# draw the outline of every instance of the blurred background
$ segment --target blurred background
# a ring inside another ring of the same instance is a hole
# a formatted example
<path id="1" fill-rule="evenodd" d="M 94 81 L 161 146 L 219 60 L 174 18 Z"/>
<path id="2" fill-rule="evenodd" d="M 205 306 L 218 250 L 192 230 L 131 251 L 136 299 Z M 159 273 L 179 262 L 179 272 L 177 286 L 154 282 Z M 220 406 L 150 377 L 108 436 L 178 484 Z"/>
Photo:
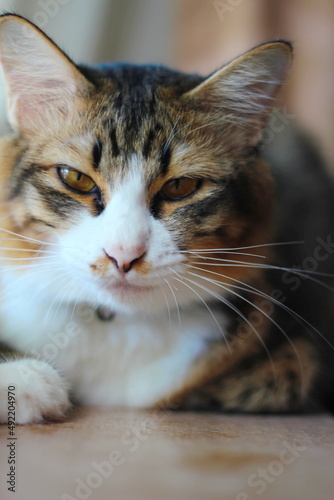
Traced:
<path id="1" fill-rule="evenodd" d="M 295 61 L 289 80 L 282 93 L 282 97 L 276 108 L 282 126 L 293 119 L 311 133 L 320 146 L 333 173 L 334 171 L 334 0 L 328 0 L 14 0 L 0 0 L 0 11 L 15 12 L 27 17 L 44 30 L 77 62 L 94 63 L 109 61 L 121 61 L 161 63 L 182 70 L 206 74 L 212 72 L 230 59 L 259 43 L 278 38 L 285 38 L 292 41 L 295 47 Z M 3 92 L 0 92 L 0 131 L 6 127 Z"/>

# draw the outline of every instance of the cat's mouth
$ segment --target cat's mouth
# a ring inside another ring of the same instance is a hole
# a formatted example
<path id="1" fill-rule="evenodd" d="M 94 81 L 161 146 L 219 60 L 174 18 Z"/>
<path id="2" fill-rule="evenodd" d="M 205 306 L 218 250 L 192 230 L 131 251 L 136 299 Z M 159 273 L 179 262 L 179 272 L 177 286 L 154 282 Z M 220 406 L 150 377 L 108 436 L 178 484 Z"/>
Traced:
<path id="1" fill-rule="evenodd" d="M 110 293 L 110 294 L 119 296 L 124 298 L 126 297 L 128 298 L 136 296 L 145 294 L 153 291 L 156 287 L 149 285 L 147 286 L 134 284 L 124 280 L 118 281 L 111 283 L 103 283 L 103 289 Z"/>

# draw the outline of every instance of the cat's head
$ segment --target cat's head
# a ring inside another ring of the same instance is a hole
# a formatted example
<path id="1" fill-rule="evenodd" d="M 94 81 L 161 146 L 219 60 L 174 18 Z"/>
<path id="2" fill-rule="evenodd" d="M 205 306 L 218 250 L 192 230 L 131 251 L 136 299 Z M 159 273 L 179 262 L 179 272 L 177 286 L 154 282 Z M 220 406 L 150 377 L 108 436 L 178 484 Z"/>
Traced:
<path id="1" fill-rule="evenodd" d="M 1 156 L 3 175 L 8 177 L 7 207 L 12 215 L 6 229 L 32 239 L 46 242 L 43 269 L 59 270 L 59 279 L 49 287 L 58 287 L 69 300 L 100 304 L 117 310 L 144 307 L 151 301 L 172 306 L 223 291 L 208 279 L 213 278 L 226 285 L 255 271 L 253 250 L 242 248 L 265 243 L 270 231 L 273 193 L 271 179 L 266 166 L 258 156 L 258 146 L 275 97 L 286 74 L 291 58 L 291 46 L 285 42 L 268 43 L 255 48 L 206 78 L 174 72 L 160 67 L 119 65 L 96 69 L 77 66 L 45 35 L 28 21 L 13 15 L 0 17 L 0 55 L 6 83 L 9 121 L 16 135 L 3 142 Z M 23 245 L 42 245 L 26 239 Z M 245 266 L 233 264 L 231 260 L 245 262 Z"/>

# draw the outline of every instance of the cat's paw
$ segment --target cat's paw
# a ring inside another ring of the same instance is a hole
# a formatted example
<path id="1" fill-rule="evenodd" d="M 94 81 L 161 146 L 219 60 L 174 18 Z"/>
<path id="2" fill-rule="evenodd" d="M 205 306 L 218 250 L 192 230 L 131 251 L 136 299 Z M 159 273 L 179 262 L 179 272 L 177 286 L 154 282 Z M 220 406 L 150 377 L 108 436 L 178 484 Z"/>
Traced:
<path id="1" fill-rule="evenodd" d="M 0 364 L 0 423 L 7 423 L 9 414 L 8 407 L 8 388 L 15 388 L 10 392 L 15 394 L 15 424 L 28 424 L 39 423 L 45 421 L 62 419 L 70 404 L 68 396 L 68 385 L 52 366 L 43 361 L 34 359 L 22 359 L 6 362 Z"/>

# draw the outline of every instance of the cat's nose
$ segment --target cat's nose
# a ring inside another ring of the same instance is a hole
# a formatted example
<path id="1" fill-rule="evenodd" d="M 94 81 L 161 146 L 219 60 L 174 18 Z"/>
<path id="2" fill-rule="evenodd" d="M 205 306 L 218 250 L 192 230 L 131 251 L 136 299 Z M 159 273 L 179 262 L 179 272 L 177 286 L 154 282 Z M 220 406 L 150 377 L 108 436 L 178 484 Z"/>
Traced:
<path id="1" fill-rule="evenodd" d="M 104 251 L 107 257 L 115 266 L 121 273 L 128 273 L 132 269 L 134 265 L 142 260 L 145 255 L 146 250 L 145 246 L 134 247 L 125 249 L 122 247 L 118 247 L 108 248 L 108 252 L 105 248 Z"/>

